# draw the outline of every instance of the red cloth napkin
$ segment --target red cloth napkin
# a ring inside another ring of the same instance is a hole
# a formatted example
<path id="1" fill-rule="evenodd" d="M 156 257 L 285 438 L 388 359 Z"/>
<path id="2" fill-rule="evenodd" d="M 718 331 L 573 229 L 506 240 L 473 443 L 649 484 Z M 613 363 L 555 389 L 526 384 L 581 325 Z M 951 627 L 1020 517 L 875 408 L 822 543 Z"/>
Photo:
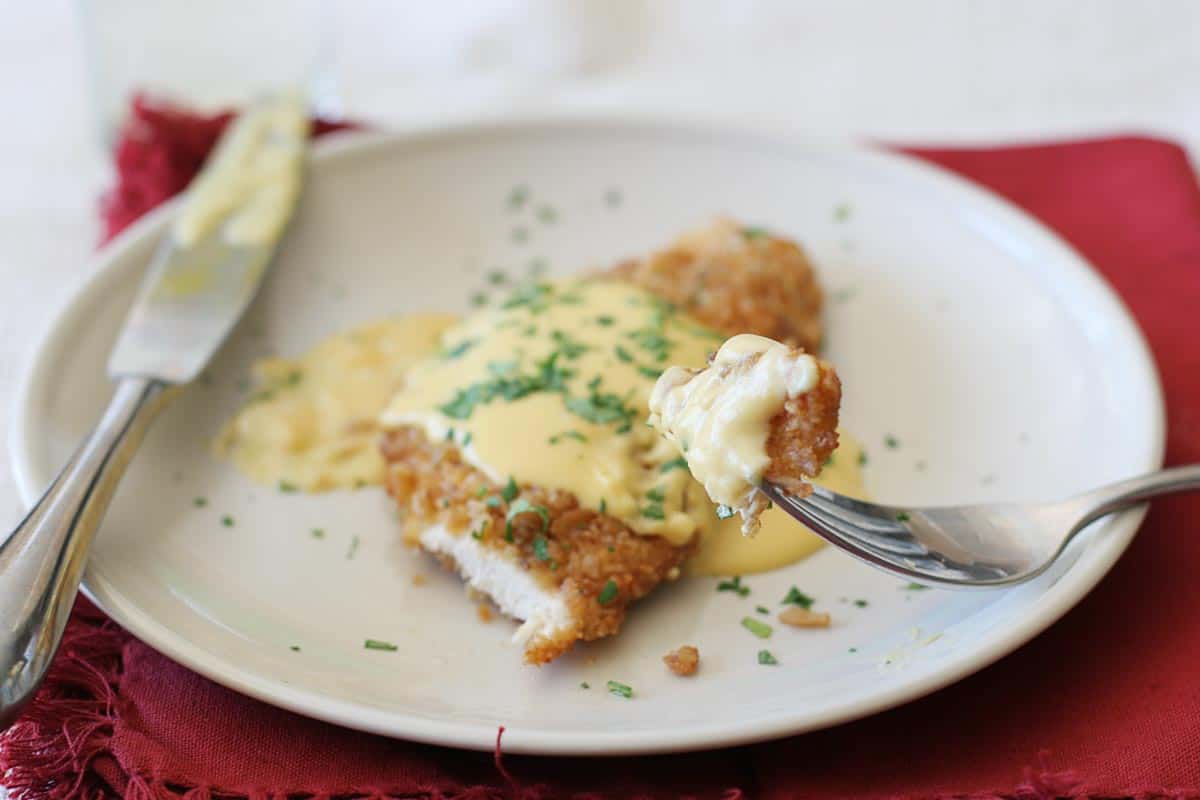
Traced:
<path id="1" fill-rule="evenodd" d="M 752 747 L 687 755 L 619 759 L 555 759 L 476 754 L 379 738 L 295 716 L 225 690 L 150 650 L 81 600 L 48 682 L 23 719 L 0 738 L 0 768 L 14 798 L 127 796 L 136 798 L 417 797 L 423 798 L 550 797 L 980 798 L 1139 797 L 1200 798 L 1200 495 L 1158 500 L 1125 558 L 1089 597 L 1048 632 L 996 665 L 924 700 L 839 728 Z M 1167 142 L 1129 137 L 1053 145 L 994 149 L 909 151 L 993 188 L 1042 219 L 1085 254 L 1125 298 L 1149 339 L 1165 384 L 1169 419 L 1168 463 L 1200 462 L 1200 189 L 1181 149 Z M 122 182 L 104 205 L 110 235 L 186 184 L 224 123 L 141 104 L 117 159 Z"/>

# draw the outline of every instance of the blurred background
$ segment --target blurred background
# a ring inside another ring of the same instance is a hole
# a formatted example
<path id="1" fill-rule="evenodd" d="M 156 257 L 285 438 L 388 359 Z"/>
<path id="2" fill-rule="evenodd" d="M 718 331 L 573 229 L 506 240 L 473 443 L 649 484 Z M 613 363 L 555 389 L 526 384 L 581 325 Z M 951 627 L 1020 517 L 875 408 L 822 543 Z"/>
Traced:
<path id="1" fill-rule="evenodd" d="M 0 29 L 0 92 L 6 114 L 0 132 L 0 273 L 5 299 L 0 310 L 0 410 L 7 421 L 9 389 L 49 314 L 84 275 L 99 234 L 95 201 L 110 177 L 109 148 L 133 92 L 147 91 L 206 109 L 235 104 L 268 86 L 301 82 L 323 112 L 392 127 L 419 126 L 448 119 L 532 112 L 697 115 L 788 127 L 806 134 L 909 143 L 997 143 L 1121 132 L 1151 133 L 1194 147 L 1200 143 L 1200 3 L 1190 0 L 909 0 L 903 3 L 845 0 L 445 0 L 433 3 L 380 0 L 109 0 L 8 0 Z M 4 457 L 0 462 L 0 514 L 15 520 L 19 511 Z"/>

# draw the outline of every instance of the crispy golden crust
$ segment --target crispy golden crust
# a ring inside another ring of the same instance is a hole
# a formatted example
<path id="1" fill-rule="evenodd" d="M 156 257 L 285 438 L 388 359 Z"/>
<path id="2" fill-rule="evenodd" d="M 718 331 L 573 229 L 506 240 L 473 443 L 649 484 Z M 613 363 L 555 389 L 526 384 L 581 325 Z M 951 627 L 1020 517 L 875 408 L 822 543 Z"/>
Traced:
<path id="1" fill-rule="evenodd" d="M 817 385 L 808 392 L 786 401 L 784 408 L 772 418 L 766 448 L 770 461 L 763 478 L 793 494 L 803 496 L 812 491 L 806 479 L 815 478 L 838 444 L 837 426 L 841 394 L 840 381 L 833 367 L 826 362 L 818 360 L 819 375 Z"/>
<path id="2" fill-rule="evenodd" d="M 696 647 L 689 645 L 684 645 L 663 655 L 663 661 L 671 672 L 677 676 L 686 677 L 694 675 L 698 669 L 701 655 Z"/>
<path id="3" fill-rule="evenodd" d="M 523 500 L 546 509 L 548 525 L 536 511 L 518 513 L 511 522 L 511 542 L 506 535 L 506 516 L 510 506 L 501 493 L 504 487 L 492 483 L 485 474 L 464 461 L 458 448 L 449 442 L 431 442 L 420 429 L 406 425 L 386 433 L 381 448 L 387 465 L 385 486 L 403 511 L 404 538 L 419 547 L 419 533 L 438 523 L 461 536 L 476 535 L 480 546 L 512 559 L 549 590 L 562 593 L 575 626 L 554 638 L 531 639 L 524 652 L 527 663 L 544 664 L 568 651 L 576 641 L 601 638 L 617 632 L 629 606 L 664 580 L 678 575 L 678 568 L 695 547 L 676 547 L 661 537 L 636 534 L 618 519 L 581 507 L 576 497 L 569 492 L 522 485 L 511 501 Z M 609 580 L 615 584 L 617 592 L 605 603 L 599 602 Z M 440 559 L 450 567 L 453 561 Z"/>
<path id="4" fill-rule="evenodd" d="M 754 333 L 817 352 L 821 339 L 823 294 L 810 261 L 796 242 L 770 235 L 759 229 L 741 227 L 731 220 L 719 219 L 708 227 L 680 238 L 673 246 L 645 257 L 624 262 L 613 269 L 611 274 L 639 286 L 681 307 L 701 322 L 725 334 Z"/>

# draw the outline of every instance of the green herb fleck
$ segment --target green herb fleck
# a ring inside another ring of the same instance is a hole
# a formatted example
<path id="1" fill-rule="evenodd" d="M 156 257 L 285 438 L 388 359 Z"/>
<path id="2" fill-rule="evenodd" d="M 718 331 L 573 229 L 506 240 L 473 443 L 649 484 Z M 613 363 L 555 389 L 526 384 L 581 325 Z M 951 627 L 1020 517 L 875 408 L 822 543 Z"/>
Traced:
<path id="1" fill-rule="evenodd" d="M 507 275 L 503 271 L 497 270 L 488 272 L 487 279 L 490 284 L 495 286 L 499 286 L 507 283 L 508 279 Z"/>
<path id="2" fill-rule="evenodd" d="M 501 491 L 501 495 L 506 502 L 510 502 L 515 499 L 519 492 L 517 485 L 513 477 L 510 475 L 507 482 Z"/>
<path id="3" fill-rule="evenodd" d="M 299 384 L 303 378 L 303 372 L 300 370 L 291 370 L 286 377 L 284 382 L 286 386 L 293 387 Z"/>
<path id="4" fill-rule="evenodd" d="M 445 350 L 440 356 L 445 360 L 453 360 L 461 357 L 475 345 L 479 341 L 475 339 L 466 339 Z"/>
<path id="5" fill-rule="evenodd" d="M 929 589 L 930 587 L 915 582 L 911 582 L 900 588 L 906 591 L 923 591 Z"/>
<path id="6" fill-rule="evenodd" d="M 207 506 L 208 502 L 206 498 L 201 496 L 199 496 L 193 499 L 193 505 L 198 508 L 202 508 Z"/>
<path id="7" fill-rule="evenodd" d="M 524 498 L 520 498 L 510 504 L 506 517 L 506 538 L 512 536 L 512 522 L 515 517 L 524 513 L 536 513 L 542 520 L 542 531 L 548 530 L 549 522 L 549 510 L 544 506 L 533 504 Z M 535 552 L 537 547 L 535 540 Z"/>
<path id="8" fill-rule="evenodd" d="M 727 519 L 733 517 L 736 512 L 732 507 L 724 504 L 718 504 L 716 507 L 716 515 L 718 519 Z"/>
<path id="9" fill-rule="evenodd" d="M 585 690 L 590 689 L 590 684 L 585 681 L 580 683 L 580 688 Z"/>
<path id="10" fill-rule="evenodd" d="M 759 650 L 757 656 L 757 660 L 760 665 L 777 665 L 780 664 L 770 651 L 766 650 Z"/>
<path id="11" fill-rule="evenodd" d="M 615 321 L 614 317 L 607 315 L 599 315 L 595 321 L 600 325 L 606 327 L 612 326 Z"/>
<path id="12" fill-rule="evenodd" d="M 649 378 L 652 380 L 656 380 L 662 375 L 662 370 L 657 368 L 645 366 L 638 366 L 637 371 L 644 376 Z"/>
<path id="13" fill-rule="evenodd" d="M 607 512 L 607 503 L 605 498 L 601 498 L 599 505 L 599 513 L 603 514 Z"/>
<path id="14" fill-rule="evenodd" d="M 298 645 L 291 645 L 289 649 L 293 652 L 300 652 L 302 648 Z"/>
<path id="15" fill-rule="evenodd" d="M 662 506 L 658 504 L 651 504 L 642 508 L 640 511 L 641 516 L 652 519 L 661 520 L 665 520 L 665 512 Z"/>
<path id="16" fill-rule="evenodd" d="M 574 359 L 589 349 L 589 347 L 573 339 L 567 334 L 560 330 L 555 330 L 551 332 L 551 337 L 561 354 L 568 359 Z"/>
<path id="17" fill-rule="evenodd" d="M 222 516 L 220 521 L 223 526 L 227 527 L 231 527 L 235 524 L 233 517 L 228 515 Z"/>
<path id="18" fill-rule="evenodd" d="M 623 347 L 618 345 L 613 349 L 618 359 L 623 362 L 628 363 L 633 361 L 633 356 Z"/>
<path id="19" fill-rule="evenodd" d="M 741 625 L 750 632 L 757 637 L 763 639 L 769 638 L 773 632 L 773 628 L 769 625 L 752 617 L 746 616 L 741 621 Z"/>
<path id="20" fill-rule="evenodd" d="M 864 599 L 855 599 L 853 602 L 856 607 L 860 608 L 864 608 L 868 606 L 869 602 Z"/>
<path id="21" fill-rule="evenodd" d="M 609 680 L 606 685 L 607 689 L 610 694 L 616 695 L 628 699 L 633 697 L 633 690 L 630 686 L 613 680 Z"/>
<path id="22" fill-rule="evenodd" d="M 858 463 L 860 467 L 865 466 L 868 462 L 868 456 L 866 450 L 861 450 L 858 456 Z"/>
<path id="23" fill-rule="evenodd" d="M 324 539 L 326 535 L 325 529 L 321 528 L 313 528 L 310 532 L 311 536 L 316 539 Z"/>
<path id="24" fill-rule="evenodd" d="M 791 586 L 785 597 L 781 600 L 781 604 L 786 605 L 795 605 L 807 610 L 810 609 L 815 602 L 815 598 L 809 596 L 794 586 Z"/>
<path id="25" fill-rule="evenodd" d="M 766 238 L 770 235 L 767 229 L 760 227 L 745 227 L 741 229 L 742 236 L 748 240 L 754 240 Z"/>
<path id="26" fill-rule="evenodd" d="M 387 641 L 371 639 L 366 639 L 363 646 L 365 649 L 372 650 L 376 650 L 392 652 L 398 650 L 398 646 Z"/>
<path id="27" fill-rule="evenodd" d="M 558 444 L 562 439 L 573 439 L 580 442 L 588 442 L 587 436 L 576 430 L 567 430 L 549 437 L 548 442 L 552 445 Z"/>
<path id="28" fill-rule="evenodd" d="M 649 328 L 644 328 L 627 333 L 628 338 L 632 339 L 639 347 L 650 352 L 658 361 L 666 361 L 669 356 L 670 349 L 673 343 L 657 330 Z"/>
<path id="29" fill-rule="evenodd" d="M 855 647 L 850 647 L 848 650 L 849 653 L 857 653 L 858 651 L 859 650 Z"/>
<path id="30" fill-rule="evenodd" d="M 470 302 L 473 307 L 481 307 L 487 304 L 488 300 L 488 296 L 483 292 L 475 292 L 470 297 Z"/>
<path id="31" fill-rule="evenodd" d="M 841 203 L 835 207 L 833 214 L 834 220 L 837 222 L 844 222 L 848 220 L 851 214 L 851 206 L 847 203 Z"/>
<path id="32" fill-rule="evenodd" d="M 898 439 L 894 436 L 889 434 L 890 435 L 885 436 L 884 441 L 885 445 L 890 449 L 895 449 L 899 447 L 899 443 Z"/>
<path id="33" fill-rule="evenodd" d="M 685 457 L 680 456 L 665 463 L 660 467 L 660 473 L 666 473 L 675 469 L 681 468 L 687 470 L 689 469 Z"/>
<path id="34" fill-rule="evenodd" d="M 516 185 L 510 192 L 507 201 L 508 208 L 514 211 L 522 208 L 528 200 L 529 196 L 529 190 L 527 186 L 523 185 Z"/>
<path id="35" fill-rule="evenodd" d="M 348 560 L 352 560 L 355 556 L 360 545 L 360 538 L 358 535 L 354 535 L 351 540 L 347 550 L 345 558 Z"/>
<path id="36" fill-rule="evenodd" d="M 661 489 L 656 487 L 646 492 L 646 498 L 656 502 L 661 502 L 665 499 L 665 495 Z"/>
<path id="37" fill-rule="evenodd" d="M 769 615 L 770 610 L 763 606 L 759 605 L 754 608 L 759 614 Z"/>
<path id="38" fill-rule="evenodd" d="M 545 537 L 538 535 L 533 542 L 533 549 L 535 557 L 540 561 L 546 562 L 551 560 L 548 548 L 548 542 Z"/>
<path id="39" fill-rule="evenodd" d="M 910 515 L 906 512 L 902 512 L 897 513 L 895 517 L 898 522 L 908 522 L 910 519 Z"/>
<path id="40" fill-rule="evenodd" d="M 536 213 L 537 219 L 544 224 L 552 224 L 556 222 L 558 218 L 558 212 L 553 208 L 549 206 L 541 206 Z"/>
<path id="41" fill-rule="evenodd" d="M 613 579 L 609 579 L 602 588 L 597 597 L 597 602 L 601 605 L 607 605 L 613 601 L 617 596 L 619 591 L 618 586 Z"/>
<path id="42" fill-rule="evenodd" d="M 735 576 L 728 580 L 721 581 L 717 584 L 716 591 L 721 592 L 731 591 L 742 597 L 746 596 L 751 592 L 750 587 L 743 585 L 740 576 Z"/>

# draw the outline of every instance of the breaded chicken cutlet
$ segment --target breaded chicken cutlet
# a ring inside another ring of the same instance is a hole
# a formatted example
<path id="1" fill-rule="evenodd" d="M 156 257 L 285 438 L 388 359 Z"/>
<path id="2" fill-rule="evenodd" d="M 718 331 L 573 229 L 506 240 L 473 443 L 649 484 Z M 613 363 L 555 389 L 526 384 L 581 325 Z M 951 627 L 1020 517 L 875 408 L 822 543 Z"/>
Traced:
<path id="1" fill-rule="evenodd" d="M 699 542 L 666 535 L 671 526 L 700 512 L 694 499 L 688 510 L 687 470 L 667 472 L 675 457 L 671 447 L 644 426 L 646 402 L 655 378 L 677 356 L 687 330 L 697 329 L 685 363 L 701 363 L 721 338 L 748 330 L 811 346 L 820 340 L 821 293 L 804 254 L 794 244 L 722 219 L 706 230 L 686 236 L 668 250 L 616 267 L 609 276 L 645 290 L 646 302 L 628 298 L 648 322 L 623 332 L 625 304 L 598 312 L 589 305 L 588 293 L 569 289 L 520 290 L 495 313 L 528 312 L 526 335 L 532 345 L 548 334 L 555 343 L 553 351 L 524 371 L 488 362 L 495 379 L 472 383 L 440 407 L 449 429 L 397 414 L 389 421 L 381 449 L 387 464 L 385 486 L 401 510 L 405 540 L 436 556 L 507 615 L 523 622 L 515 638 L 523 643 L 526 662 L 543 665 L 581 642 L 617 633 L 631 604 L 675 576 Z M 581 459 L 598 459 L 617 444 L 630 450 L 638 475 L 675 483 L 633 493 L 634 507 L 613 495 L 598 498 L 548 485 L 558 477 L 540 482 L 506 481 L 477 456 L 484 429 L 464 437 L 457 421 L 483 405 L 529 401 L 530 396 L 571 410 L 575 423 L 546 420 L 547 430 L 528 430 L 529 447 L 579 447 Z M 791 474 L 811 476 L 836 444 L 837 382 L 831 371 L 821 374 L 816 396 L 795 398 L 772 425 L 770 451 L 783 481 Z M 463 360 L 469 361 L 489 338 L 488 332 L 467 336 L 446 352 L 475 347 Z M 578 319 L 546 331 L 558 303 L 571 305 Z M 581 366 L 601 347 L 612 354 L 595 378 Z M 496 326 L 512 332 L 518 323 L 504 318 Z M 638 391 L 623 389 L 638 374 Z M 612 433 L 631 439 L 623 445 Z"/>

